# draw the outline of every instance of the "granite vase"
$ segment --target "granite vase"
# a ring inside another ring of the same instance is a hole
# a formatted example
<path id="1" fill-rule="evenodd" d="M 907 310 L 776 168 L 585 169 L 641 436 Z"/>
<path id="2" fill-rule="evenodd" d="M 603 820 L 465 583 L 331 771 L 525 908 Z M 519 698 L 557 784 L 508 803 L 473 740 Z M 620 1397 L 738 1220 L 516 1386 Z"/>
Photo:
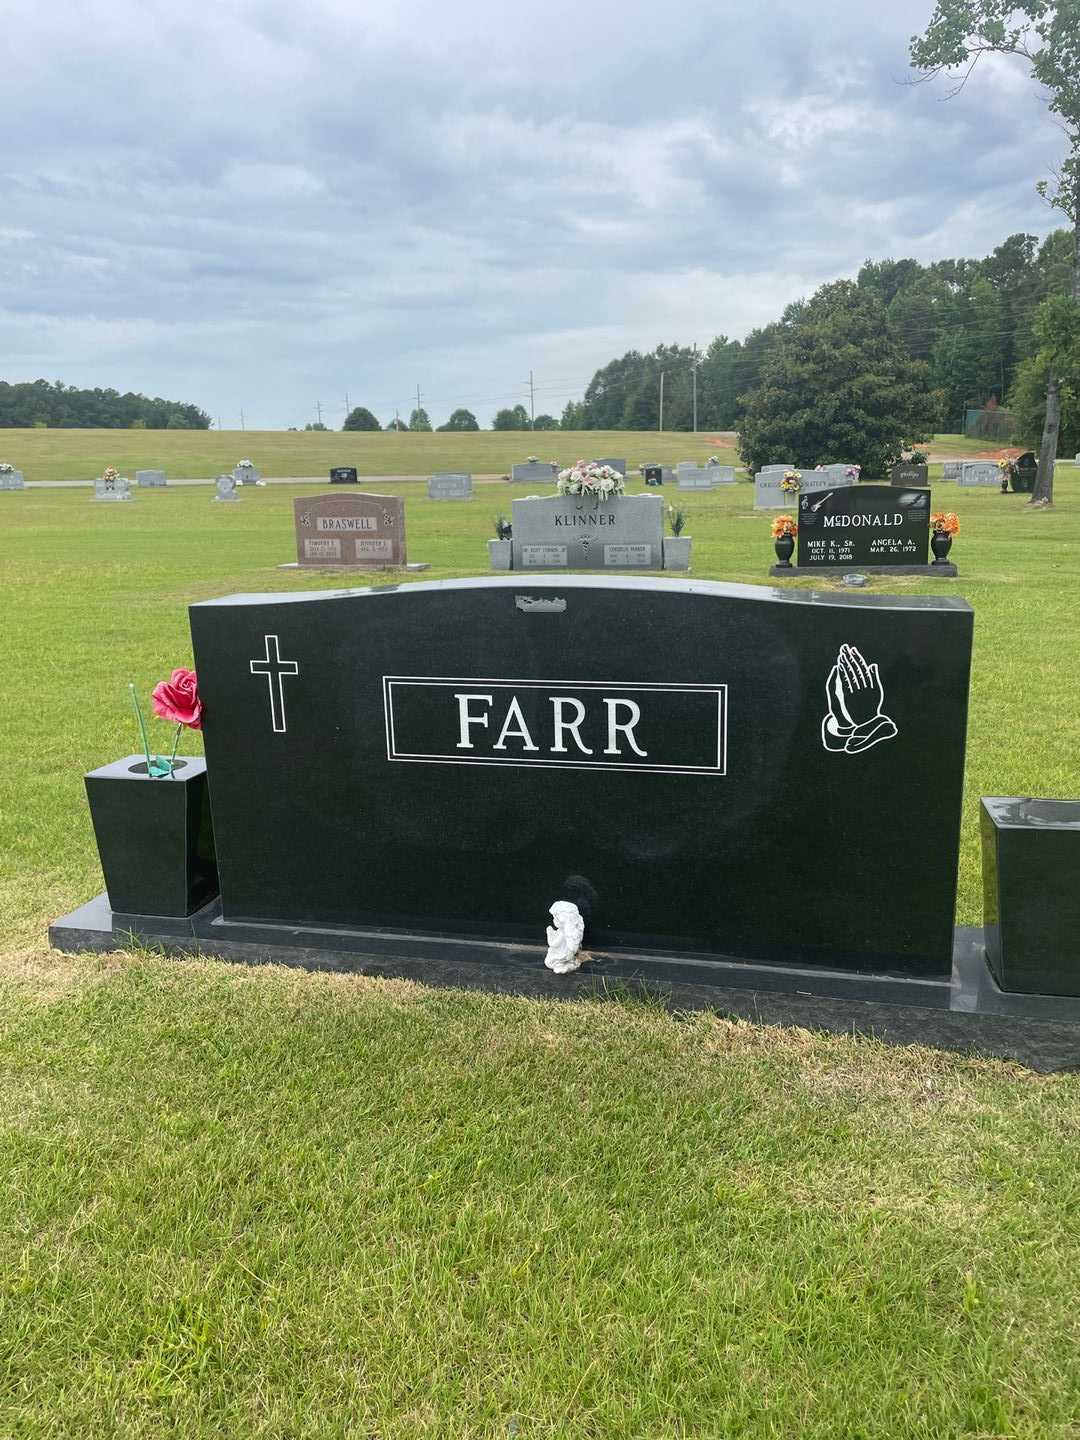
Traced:
<path id="1" fill-rule="evenodd" d="M 931 536 L 930 544 L 935 558 L 932 564 L 937 565 L 943 565 L 947 563 L 947 559 L 953 543 L 953 537 L 944 531 L 934 531 Z"/>
<path id="2" fill-rule="evenodd" d="M 795 537 L 789 533 L 777 537 L 774 541 L 774 549 L 777 556 L 778 563 L 781 568 L 791 568 L 791 559 L 795 546 Z"/>
<path id="3" fill-rule="evenodd" d="M 145 756 L 132 755 L 86 774 L 85 783 L 104 878 L 112 910 L 123 914 L 180 917 L 192 914 L 219 893 L 205 760 L 201 757 L 178 758 L 172 777 L 149 778 Z"/>

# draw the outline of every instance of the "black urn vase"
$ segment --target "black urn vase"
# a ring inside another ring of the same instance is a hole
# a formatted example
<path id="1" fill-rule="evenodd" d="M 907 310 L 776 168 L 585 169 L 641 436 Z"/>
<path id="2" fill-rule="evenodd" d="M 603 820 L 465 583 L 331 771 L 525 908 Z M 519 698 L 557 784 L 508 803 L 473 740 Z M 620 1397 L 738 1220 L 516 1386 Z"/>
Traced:
<path id="1" fill-rule="evenodd" d="M 84 781 L 111 909 L 122 914 L 183 917 L 202 907 L 219 892 L 205 762 L 201 757 L 178 759 L 172 777 L 149 778 L 145 757 L 133 755 L 88 773 Z"/>
<path id="2" fill-rule="evenodd" d="M 791 568 L 791 558 L 795 545 L 794 535 L 789 534 L 778 536 L 774 541 L 774 547 L 780 568 Z"/>
<path id="3" fill-rule="evenodd" d="M 953 537 L 944 531 L 937 530 L 932 533 L 930 542 L 934 557 L 933 565 L 943 565 L 947 563 L 947 559 L 953 542 Z"/>

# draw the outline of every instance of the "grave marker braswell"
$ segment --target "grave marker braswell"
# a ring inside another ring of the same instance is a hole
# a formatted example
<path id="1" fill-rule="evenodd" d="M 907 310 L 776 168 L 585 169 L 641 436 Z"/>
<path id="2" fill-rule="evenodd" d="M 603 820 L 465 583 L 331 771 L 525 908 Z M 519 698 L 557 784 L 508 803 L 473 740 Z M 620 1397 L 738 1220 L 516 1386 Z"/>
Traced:
<path id="1" fill-rule="evenodd" d="M 294 500 L 294 518 L 298 565 L 302 567 L 332 566 L 364 569 L 406 566 L 405 503 L 402 497 L 367 493 L 351 493 L 346 495 L 303 496 Z"/>

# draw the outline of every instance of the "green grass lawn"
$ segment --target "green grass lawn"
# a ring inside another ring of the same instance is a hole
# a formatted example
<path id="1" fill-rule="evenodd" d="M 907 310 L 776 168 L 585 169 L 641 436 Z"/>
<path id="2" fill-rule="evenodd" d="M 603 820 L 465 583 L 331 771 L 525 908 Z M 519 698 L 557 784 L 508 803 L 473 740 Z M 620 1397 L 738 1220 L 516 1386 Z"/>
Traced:
<path id="1" fill-rule="evenodd" d="M 1032 1076 L 1005 1064 L 736 1024 L 715 1016 L 673 1017 L 637 1003 L 550 1004 L 131 954 L 89 960 L 50 954 L 44 925 L 102 888 L 80 779 L 85 770 L 137 748 L 125 684 L 148 688 L 190 655 L 186 605 L 228 591 L 318 588 L 327 580 L 276 569 L 292 556 L 291 487 L 281 485 L 218 506 L 207 487 L 140 492 L 133 505 L 95 505 L 84 490 L 0 494 L 0 727 L 0 1166 L 0 1435 L 43 1437 L 627 1437 L 1079 1437 L 1080 1078 Z M 1080 471 L 1061 468 L 1054 511 L 1033 513 L 1019 497 L 938 487 L 935 501 L 959 512 L 958 581 L 876 581 L 876 591 L 963 594 L 976 608 L 975 651 L 958 919 L 979 921 L 977 806 L 980 793 L 1080 795 L 1078 625 L 1072 600 L 1080 580 Z M 492 515 L 523 488 L 487 486 L 470 502 L 436 504 L 407 481 L 410 557 L 433 562 L 423 580 L 484 573 Z M 685 500 L 697 577 L 767 583 L 769 515 L 754 514 L 747 484 Z"/>
<path id="2" fill-rule="evenodd" d="M 727 463 L 736 463 L 734 447 L 711 445 L 704 435 L 643 432 L 491 432 L 441 433 L 141 431 L 7 429 L 0 432 L 0 459 L 23 470 L 26 480 L 93 479 L 109 462 L 132 478 L 136 468 L 163 468 L 174 478 L 208 477 L 233 468 L 240 458 L 251 458 L 266 476 L 304 476 L 326 474 L 334 465 L 355 465 L 362 474 L 425 475 L 438 470 L 464 470 L 479 474 L 503 474 L 530 454 L 567 465 L 582 456 L 626 457 L 635 467 L 641 462 L 671 463 L 718 454 Z"/>
<path id="3" fill-rule="evenodd" d="M 233 468 L 239 458 L 251 458 L 267 477 L 323 475 L 334 465 L 355 465 L 363 475 L 426 475 L 438 470 L 465 470 L 480 475 L 501 475 L 531 454 L 567 465 L 580 457 L 625 457 L 635 468 L 644 461 L 666 464 L 718 455 L 725 464 L 738 463 L 733 444 L 711 444 L 706 435 L 621 431 L 553 432 L 393 433 L 157 431 L 74 429 L 8 429 L 0 431 L 0 461 L 13 464 L 30 481 L 87 480 L 100 475 L 104 465 L 111 463 L 130 478 L 138 468 L 164 468 L 172 478 L 209 477 Z M 959 436 L 938 436 L 929 447 L 935 453 L 977 457 L 986 447 Z"/>

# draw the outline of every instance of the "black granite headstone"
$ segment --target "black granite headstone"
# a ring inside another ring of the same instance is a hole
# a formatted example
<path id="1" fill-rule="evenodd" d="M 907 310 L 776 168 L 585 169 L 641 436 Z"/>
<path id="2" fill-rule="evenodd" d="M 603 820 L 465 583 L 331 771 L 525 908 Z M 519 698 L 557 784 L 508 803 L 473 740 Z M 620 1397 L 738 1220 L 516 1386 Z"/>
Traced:
<path id="1" fill-rule="evenodd" d="M 648 465 L 643 468 L 643 473 L 646 486 L 653 487 L 658 487 L 663 485 L 663 475 L 662 466 L 658 465 Z"/>
<path id="2" fill-rule="evenodd" d="M 986 956 L 1002 990 L 1080 997 L 1080 809 L 1080 801 L 1006 797 L 983 797 L 980 805 Z"/>
<path id="3" fill-rule="evenodd" d="M 1022 454 L 1016 459 L 1012 479 L 1012 486 L 1015 491 L 1025 493 L 1031 493 L 1034 489 L 1037 476 L 1038 466 L 1037 458 L 1033 452 L 1029 451 Z"/>
<path id="4" fill-rule="evenodd" d="M 356 467 L 333 467 L 329 473 L 330 482 L 336 484 L 358 484 L 358 473 Z"/>
<path id="5" fill-rule="evenodd" d="M 910 487 L 928 486 L 928 465 L 909 462 L 899 462 L 892 467 L 890 474 L 892 486 Z"/>
<path id="6" fill-rule="evenodd" d="M 235 596 L 193 605 L 190 612 L 220 874 L 223 939 L 231 923 L 258 920 L 283 926 L 382 927 L 502 940 L 541 939 L 550 903 L 568 893 L 591 896 L 588 944 L 676 949 L 708 959 L 728 955 L 852 971 L 947 976 L 951 962 L 972 618 L 963 600 L 816 594 L 712 583 L 563 575 L 496 578 L 347 591 Z"/>
<path id="7" fill-rule="evenodd" d="M 930 493 L 927 489 L 902 489 L 881 485 L 861 485 L 848 488 L 807 493 L 799 497 L 798 567 L 802 568 L 853 566 L 925 566 L 928 560 Z"/>

